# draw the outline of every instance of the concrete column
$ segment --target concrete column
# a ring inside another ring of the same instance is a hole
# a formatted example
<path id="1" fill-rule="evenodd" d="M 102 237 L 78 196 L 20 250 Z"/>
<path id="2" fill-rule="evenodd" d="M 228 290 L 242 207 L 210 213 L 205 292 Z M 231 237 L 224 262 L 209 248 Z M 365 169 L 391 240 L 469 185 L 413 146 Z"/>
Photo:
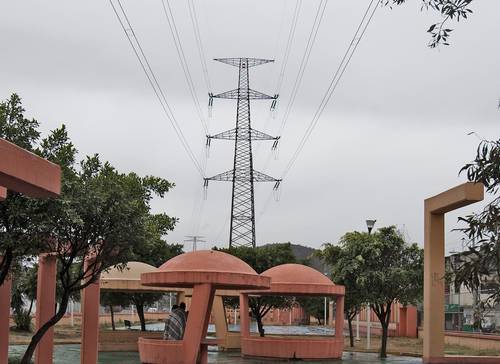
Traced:
<path id="1" fill-rule="evenodd" d="M 341 338 L 343 341 L 344 335 L 344 296 L 337 296 L 336 299 L 336 309 L 335 330 L 335 337 L 340 340 Z"/>
<path id="2" fill-rule="evenodd" d="M 98 357 L 98 346 L 99 324 L 100 284 L 99 285 L 99 279 L 85 288 L 82 293 L 82 339 L 80 359 L 81 364 L 96 364 Z M 88 265 L 91 264 L 91 258 L 87 258 L 84 265 L 84 269 L 87 269 Z"/>
<path id="3" fill-rule="evenodd" d="M 197 285 L 193 288 L 191 305 L 183 339 L 184 359 L 184 363 L 196 363 L 200 355 L 202 362 L 206 356 L 205 352 L 200 352 L 200 345 L 202 340 L 206 337 L 215 291 L 211 284 L 204 283 Z"/>
<path id="4" fill-rule="evenodd" d="M 36 312 L 36 330 L 38 330 L 50 319 L 54 316 L 55 312 L 56 298 L 56 291 L 57 257 L 53 254 L 48 253 L 39 255 L 39 265 L 37 275 L 37 289 Z M 52 363 L 53 359 L 54 335 L 54 327 L 51 327 L 45 334 L 40 341 L 35 352 L 35 364 L 43 364 Z"/>
<path id="5" fill-rule="evenodd" d="M 212 312 L 214 317 L 216 330 L 216 337 L 220 340 L 224 340 L 224 344 L 220 346 L 224 347 L 226 343 L 225 342 L 228 330 L 226 317 L 224 305 L 222 296 L 216 295 L 214 299 Z"/>
<path id="6" fill-rule="evenodd" d="M 332 327 L 333 325 L 333 320 L 334 306 L 334 302 L 333 300 L 329 300 L 328 309 L 328 326 Z"/>
<path id="7" fill-rule="evenodd" d="M 397 335 L 401 337 L 407 337 L 407 307 L 405 306 L 399 306 L 399 319 L 398 326 Z"/>
<path id="8" fill-rule="evenodd" d="M 244 294 L 240 294 L 240 334 L 242 338 L 244 337 L 248 337 L 250 336 L 249 321 L 249 312 L 248 295 Z"/>
<path id="9" fill-rule="evenodd" d="M 11 292 L 12 281 L 8 276 L 4 283 L 0 287 L 0 363 L 7 363 L 8 361 L 9 333 L 10 325 L 10 314 Z"/>
<path id="10" fill-rule="evenodd" d="M 181 302 L 185 302 L 187 305 L 186 300 L 185 291 L 179 291 L 178 293 L 177 291 L 176 303 L 178 306 Z"/>
<path id="11" fill-rule="evenodd" d="M 444 253 L 445 255 L 444 214 L 433 214 L 427 211 L 425 212 L 424 259 L 424 333 L 423 344 L 424 348 L 423 352 L 424 362 L 428 359 L 444 357 L 444 321 L 445 317 L 444 308 L 444 284 L 445 264 Z"/>

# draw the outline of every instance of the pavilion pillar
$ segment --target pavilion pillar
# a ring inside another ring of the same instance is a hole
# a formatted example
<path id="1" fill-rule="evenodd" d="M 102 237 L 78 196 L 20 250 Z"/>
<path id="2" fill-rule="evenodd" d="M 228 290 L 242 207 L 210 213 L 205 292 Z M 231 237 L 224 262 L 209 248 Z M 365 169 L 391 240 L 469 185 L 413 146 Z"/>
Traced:
<path id="1" fill-rule="evenodd" d="M 1 187 L 0 185 L 0 201 L 4 201 L 7 197 L 7 189 L 5 187 Z"/>
<path id="2" fill-rule="evenodd" d="M 215 321 L 216 335 L 217 339 L 225 340 L 228 331 L 225 310 L 223 301 L 223 297 L 217 294 L 214 299 L 213 306 L 213 310 L 212 310 L 214 317 Z"/>
<path id="3" fill-rule="evenodd" d="M 240 335 L 243 339 L 250 336 L 249 321 L 249 312 L 248 295 L 246 294 L 240 294 Z"/>
<path id="4" fill-rule="evenodd" d="M 203 283 L 204 284 L 195 285 L 193 288 L 191 303 L 189 314 L 183 339 L 184 353 L 184 363 L 206 363 L 207 355 L 206 345 L 200 345 L 206 336 L 211 311 L 214 298 L 215 290 L 211 284 Z M 203 347 L 204 351 L 200 351 L 201 347 Z"/>
<path id="5" fill-rule="evenodd" d="M 36 330 L 38 330 L 54 316 L 56 303 L 56 285 L 57 263 L 57 259 L 55 255 L 50 253 L 45 253 L 39 255 L 39 265 L 37 275 L 37 289 L 36 312 Z M 35 364 L 43 364 L 52 363 L 53 359 L 54 337 L 54 328 L 52 325 L 47 331 L 38 344 L 35 353 Z"/>
<path id="6" fill-rule="evenodd" d="M 0 363 L 7 363 L 8 361 L 9 332 L 10 326 L 10 313 L 11 291 L 12 282 L 10 277 L 8 276 L 0 287 Z"/>
<path id="7" fill-rule="evenodd" d="M 186 304 L 186 298 L 185 291 L 179 291 L 180 292 L 177 292 L 176 303 L 178 306 L 181 302 L 185 302 Z"/>
<path id="8" fill-rule="evenodd" d="M 97 364 L 98 355 L 99 316 L 100 294 L 100 286 L 99 279 L 98 279 L 83 289 L 82 296 L 82 336 L 81 345 L 80 364 Z M 87 270 L 88 266 L 92 263 L 92 258 L 86 258 L 84 265 L 84 270 Z"/>
<path id="9" fill-rule="evenodd" d="M 335 329 L 335 337 L 339 340 L 343 340 L 344 338 L 344 297 L 343 295 L 341 296 L 337 296 L 336 299 L 336 308 Z"/>
<path id="10" fill-rule="evenodd" d="M 331 327 L 333 326 L 334 318 L 333 320 L 334 312 L 334 301 L 330 299 L 328 303 L 328 326 Z"/>

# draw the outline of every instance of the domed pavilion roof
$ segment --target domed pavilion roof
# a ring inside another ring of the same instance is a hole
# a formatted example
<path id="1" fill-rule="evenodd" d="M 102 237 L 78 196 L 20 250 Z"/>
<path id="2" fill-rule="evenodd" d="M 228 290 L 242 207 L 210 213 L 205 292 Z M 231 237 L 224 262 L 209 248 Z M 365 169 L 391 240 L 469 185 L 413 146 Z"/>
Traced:
<path id="1" fill-rule="evenodd" d="M 142 273 L 157 272 L 158 268 L 142 262 L 131 261 L 127 263 L 123 269 L 119 269 L 116 265 L 101 274 L 100 281 L 100 286 L 102 290 L 128 292 L 168 291 L 168 290 L 143 286 L 140 281 L 140 277 Z M 178 289 L 174 289 L 173 291 L 178 291 Z"/>
<path id="2" fill-rule="evenodd" d="M 261 293 L 269 295 L 273 294 L 288 295 L 345 295 L 345 290 L 344 286 L 336 285 L 325 275 L 313 268 L 299 264 L 284 264 L 270 268 L 261 274 L 271 278 L 271 288 Z"/>
<path id="3" fill-rule="evenodd" d="M 236 257 L 223 252 L 211 250 L 202 250 L 185 253 L 177 256 L 164 263 L 156 272 L 145 273 L 141 275 L 141 282 L 146 285 L 150 286 L 163 287 L 167 286 L 174 287 L 191 287 L 197 284 L 206 283 L 210 283 L 219 289 L 235 289 L 268 288 L 270 283 L 270 279 L 264 275 L 258 275 L 253 268 L 243 261 Z"/>

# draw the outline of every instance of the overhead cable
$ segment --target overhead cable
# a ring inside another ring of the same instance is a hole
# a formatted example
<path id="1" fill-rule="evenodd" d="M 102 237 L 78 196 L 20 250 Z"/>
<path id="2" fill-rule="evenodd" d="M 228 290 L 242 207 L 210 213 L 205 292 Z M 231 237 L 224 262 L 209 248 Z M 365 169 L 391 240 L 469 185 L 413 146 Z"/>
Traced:
<path id="1" fill-rule="evenodd" d="M 119 0 L 116 0 L 118 7 L 114 4 L 113 0 L 108 0 L 131 46 L 135 55 L 139 62 L 141 67 L 147 78 L 149 83 L 155 94 L 163 110 L 166 117 L 171 124 L 178 138 L 189 157 L 202 178 L 206 178 L 204 172 L 201 166 L 189 145 L 170 106 L 154 72 L 142 47 L 135 33 L 124 8 Z"/>

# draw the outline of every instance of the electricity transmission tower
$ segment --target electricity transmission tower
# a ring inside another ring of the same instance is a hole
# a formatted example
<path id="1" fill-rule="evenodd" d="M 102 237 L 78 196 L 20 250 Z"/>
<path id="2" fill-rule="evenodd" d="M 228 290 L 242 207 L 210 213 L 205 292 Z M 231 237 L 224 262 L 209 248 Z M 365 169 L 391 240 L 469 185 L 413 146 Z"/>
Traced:
<path id="1" fill-rule="evenodd" d="M 267 99 L 276 100 L 277 95 L 272 96 L 250 89 L 249 84 L 249 68 L 274 61 L 265 59 L 245 58 L 225 58 L 214 60 L 239 68 L 239 81 L 237 89 L 214 95 L 209 93 L 209 107 L 213 102 L 213 98 L 236 99 L 237 103 L 236 128 L 213 135 L 207 135 L 207 148 L 213 139 L 235 140 L 234 159 L 233 169 L 205 179 L 204 186 L 208 187 L 208 180 L 232 182 L 232 198 L 229 247 L 244 246 L 255 247 L 256 243 L 255 232 L 254 182 L 274 182 L 274 190 L 278 189 L 281 179 L 276 179 L 258 171 L 253 168 L 252 141 L 273 140 L 273 148 L 276 148 L 279 138 L 268 135 L 251 127 L 250 112 L 250 100 L 262 100 Z"/>

